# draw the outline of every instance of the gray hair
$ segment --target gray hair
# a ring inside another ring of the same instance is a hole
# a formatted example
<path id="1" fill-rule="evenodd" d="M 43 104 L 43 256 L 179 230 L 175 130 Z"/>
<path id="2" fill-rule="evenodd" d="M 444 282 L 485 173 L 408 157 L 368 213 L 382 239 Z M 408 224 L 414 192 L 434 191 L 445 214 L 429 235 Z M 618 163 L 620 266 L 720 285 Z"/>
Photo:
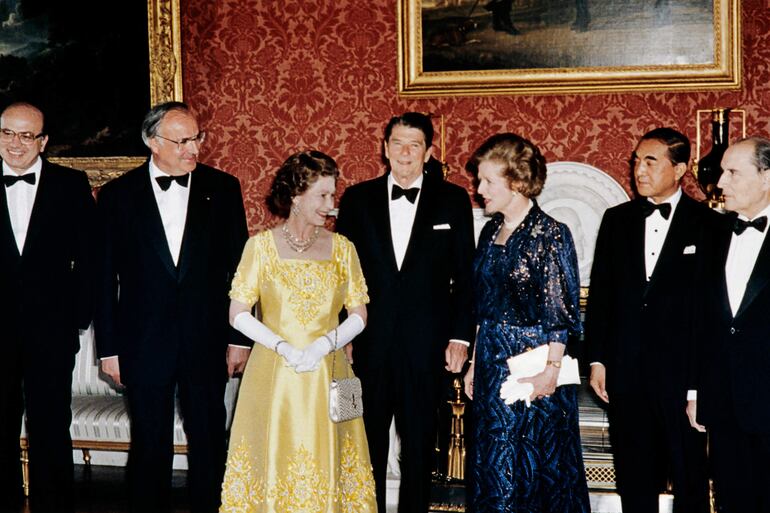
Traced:
<path id="1" fill-rule="evenodd" d="M 770 170 L 770 140 L 766 138 L 758 136 L 751 136 L 740 140 L 735 144 L 746 142 L 752 143 L 754 147 L 753 157 L 754 163 L 758 170 L 759 171 Z"/>
<path id="2" fill-rule="evenodd" d="M 145 145 L 149 147 L 149 140 L 157 135 L 158 128 L 165 115 L 172 111 L 178 111 L 190 113 L 189 106 L 182 102 L 170 101 L 153 106 L 145 116 L 143 121 L 141 130 L 142 134 L 142 139 Z"/>

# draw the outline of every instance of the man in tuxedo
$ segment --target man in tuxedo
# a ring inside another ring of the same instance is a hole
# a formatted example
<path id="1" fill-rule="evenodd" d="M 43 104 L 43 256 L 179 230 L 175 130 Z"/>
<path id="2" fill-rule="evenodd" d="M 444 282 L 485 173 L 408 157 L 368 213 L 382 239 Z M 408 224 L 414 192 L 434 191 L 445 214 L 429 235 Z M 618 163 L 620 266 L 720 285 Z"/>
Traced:
<path id="1" fill-rule="evenodd" d="M 658 498 L 669 478 L 673 487 L 675 512 L 708 512 L 705 437 L 689 428 L 686 416 L 687 374 L 693 323 L 702 321 L 693 307 L 696 298 L 693 292 L 699 280 L 697 265 L 713 213 L 681 191 L 680 182 L 688 167 L 691 146 L 686 136 L 670 128 L 657 128 L 643 135 L 632 155 L 633 178 L 639 198 L 609 209 L 605 212 L 596 242 L 586 321 L 587 351 L 591 365 L 590 384 L 601 400 L 607 403 L 618 490 L 624 513 L 658 511 Z"/>
<path id="2" fill-rule="evenodd" d="M 178 394 L 188 442 L 188 480 L 192 511 L 211 512 L 217 511 L 225 458 L 225 420 L 224 391 L 227 377 L 226 356 L 230 351 L 227 342 L 248 345 L 228 324 L 228 290 L 248 234 L 239 182 L 235 177 L 197 162 L 204 136 L 192 112 L 184 103 L 170 102 L 153 107 L 143 120 L 142 136 L 152 155 L 148 162 L 105 185 L 98 195 L 98 213 L 105 233 L 106 247 L 96 319 L 97 348 L 103 371 L 125 389 L 131 416 L 131 448 L 129 458 L 129 497 L 132 509 L 138 512 L 168 510 L 172 478 L 174 405 Z M 229 363 L 242 369 L 243 361 Z"/>
<path id="3" fill-rule="evenodd" d="M 0 114 L 0 148 L 4 185 L 0 200 L 0 323 L 3 327 L 2 345 L 3 353 L 0 363 L 0 511 L 19 511 L 22 500 L 22 479 L 19 449 L 19 437 L 23 414 L 26 409 L 30 464 L 30 498 L 32 511 L 72 511 L 73 460 L 70 434 L 71 412 L 71 385 L 75 356 L 79 348 L 79 329 L 87 329 L 91 320 L 95 253 L 96 249 L 95 204 L 85 173 L 53 164 L 40 157 L 47 143 L 43 113 L 30 103 L 13 103 Z"/>
<path id="4" fill-rule="evenodd" d="M 337 229 L 355 244 L 371 297 L 367 327 L 356 340 L 353 355 L 355 370 L 363 384 L 364 418 L 374 473 L 379 511 L 385 511 L 385 487 L 390 425 L 393 417 L 401 440 L 399 511 L 422 513 L 428 510 L 432 453 L 436 436 L 435 414 L 445 371 L 459 372 L 467 358 L 468 346 L 474 335 L 472 309 L 471 268 L 474 243 L 470 201 L 466 191 L 434 174 L 424 174 L 424 165 L 432 154 L 433 127 L 428 116 L 411 112 L 392 118 L 385 129 L 384 151 L 390 170 L 388 174 L 350 187 L 341 199 Z"/>
<path id="5" fill-rule="evenodd" d="M 700 346 L 697 350 L 697 359 L 688 410 L 692 425 L 701 432 L 708 428 L 710 461 L 713 469 L 717 510 L 724 513 L 743 512 L 770 513 L 770 402 L 768 395 L 770 383 L 770 241 L 767 236 L 770 211 L 770 139 L 752 137 L 729 146 L 720 164 L 724 171 L 718 183 L 725 197 L 725 208 L 732 213 L 724 219 L 715 236 L 708 267 L 702 277 Z"/>

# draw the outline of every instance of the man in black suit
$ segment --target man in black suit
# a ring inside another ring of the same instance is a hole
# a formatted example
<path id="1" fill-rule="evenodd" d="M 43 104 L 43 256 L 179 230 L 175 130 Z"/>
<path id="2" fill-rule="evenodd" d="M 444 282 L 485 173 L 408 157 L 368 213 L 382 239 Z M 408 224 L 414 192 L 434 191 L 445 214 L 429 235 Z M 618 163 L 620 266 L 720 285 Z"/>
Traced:
<path id="1" fill-rule="evenodd" d="M 693 292 L 698 282 L 697 264 L 712 215 L 708 209 L 682 192 L 679 182 L 688 169 L 690 142 L 684 135 L 670 128 L 657 128 L 643 135 L 632 156 L 634 182 L 641 197 L 607 210 L 603 218 L 597 239 L 592 271 L 586 323 L 586 339 L 591 369 L 590 384 L 601 399 L 607 403 L 618 488 L 624 513 L 658 511 L 658 498 L 669 477 L 673 486 L 675 512 L 708 512 L 707 480 L 705 474 L 705 437 L 690 429 L 685 415 L 689 353 L 693 322 L 697 322 Z"/>
<path id="2" fill-rule="evenodd" d="M 70 436 L 71 410 L 71 384 L 75 355 L 79 347 L 79 329 L 86 329 L 91 322 L 94 256 L 96 248 L 95 205 L 86 173 L 51 164 L 40 156 L 49 140 L 44 130 L 44 116 L 38 108 L 26 103 L 14 103 L 0 114 L 0 148 L 4 184 L 0 200 L 0 323 L 3 327 L 2 346 L 4 355 L 0 359 L 0 511 L 19 511 L 22 499 L 22 479 L 19 455 L 19 436 L 23 413 L 26 409 L 30 463 L 30 498 L 33 511 L 71 511 L 73 475 L 72 444 Z"/>
<path id="3" fill-rule="evenodd" d="M 433 129 L 430 118 L 418 113 L 407 113 L 391 119 L 385 130 L 384 151 L 390 170 L 388 174 L 350 187 L 341 199 L 337 229 L 354 243 L 359 255 L 371 298 L 367 328 L 357 339 L 353 352 L 355 369 L 363 384 L 364 418 L 374 473 L 379 511 L 385 511 L 385 487 L 390 424 L 393 417 L 401 440 L 399 511 L 423 513 L 428 510 L 432 453 L 436 435 L 435 414 L 444 371 L 459 372 L 467 358 L 468 343 L 475 334 L 472 313 L 471 266 L 474 243 L 470 201 L 466 191 L 435 176 L 424 174 L 424 165 L 432 154 Z"/>
<path id="4" fill-rule="evenodd" d="M 97 348 L 103 371 L 125 388 L 131 416 L 131 449 L 129 457 L 129 496 L 133 510 L 143 512 L 169 509 L 173 452 L 172 437 L 175 399 L 178 393 L 188 441 L 188 479 L 192 511 L 210 512 L 217 511 L 225 458 L 225 420 L 224 391 L 227 377 L 226 356 L 230 352 L 228 341 L 248 345 L 228 324 L 229 286 L 248 235 L 239 181 L 235 177 L 197 162 L 198 153 L 205 134 L 199 130 L 197 120 L 185 104 L 171 101 L 152 108 L 142 124 L 142 136 L 152 155 L 149 162 L 104 185 L 98 196 L 98 212 L 106 237 L 106 252 L 96 319 Z M 229 363 L 242 369 L 243 361 Z"/>
<path id="5" fill-rule="evenodd" d="M 770 241 L 767 236 L 770 211 L 770 140 L 754 136 L 730 146 L 724 154 L 721 164 L 724 171 L 718 183 L 725 197 L 725 208 L 730 212 L 716 233 L 710 263 L 702 277 L 700 346 L 697 350 L 698 363 L 692 384 L 695 391 L 687 409 L 692 425 L 700 431 L 709 430 L 710 456 L 714 477 L 717 511 L 726 513 L 741 512 L 770 513 L 770 400 L 767 395 L 770 390 Z"/>

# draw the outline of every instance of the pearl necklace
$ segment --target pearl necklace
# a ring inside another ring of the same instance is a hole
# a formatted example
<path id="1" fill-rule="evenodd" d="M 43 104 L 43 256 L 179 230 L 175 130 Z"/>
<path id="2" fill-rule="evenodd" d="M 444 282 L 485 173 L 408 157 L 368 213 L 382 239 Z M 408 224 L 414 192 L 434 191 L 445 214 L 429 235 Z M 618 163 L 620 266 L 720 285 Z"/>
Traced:
<path id="1" fill-rule="evenodd" d="M 309 249 L 314 244 L 318 238 L 320 233 L 320 227 L 316 226 L 313 232 L 308 239 L 301 239 L 292 235 L 289 230 L 286 223 L 284 223 L 281 228 L 282 235 L 289 246 L 292 250 L 298 253 L 302 253 Z"/>

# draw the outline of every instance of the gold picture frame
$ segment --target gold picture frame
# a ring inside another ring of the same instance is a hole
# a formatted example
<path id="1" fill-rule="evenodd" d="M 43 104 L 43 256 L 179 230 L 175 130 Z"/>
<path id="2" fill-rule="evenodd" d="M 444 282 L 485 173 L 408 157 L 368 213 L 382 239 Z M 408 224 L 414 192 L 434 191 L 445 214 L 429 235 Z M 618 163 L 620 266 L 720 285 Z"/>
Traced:
<path id="1" fill-rule="evenodd" d="M 182 101 L 182 68 L 181 53 L 180 8 L 179 0 L 147 0 L 148 28 L 150 97 L 152 105 L 165 101 Z M 133 157 L 111 156 L 109 157 L 52 157 L 50 161 L 66 166 L 86 171 L 93 187 L 98 187 L 146 161 L 147 157 Z"/>
<path id="2" fill-rule="evenodd" d="M 634 91 L 687 91 L 740 88 L 740 5 L 738 0 L 662 0 L 648 3 L 635 13 L 640 22 L 654 24 L 656 30 L 668 31 L 677 36 L 667 43 L 648 35 L 647 44 L 662 46 L 652 58 L 644 52 L 645 47 L 634 40 L 636 51 L 612 44 L 610 37 L 624 37 L 606 29 L 611 19 L 623 24 L 628 38 L 649 32 L 650 27 L 633 25 L 634 20 L 624 16 L 605 17 L 604 26 L 575 28 L 578 21 L 574 4 L 565 0 L 509 0 L 506 5 L 513 5 L 506 23 L 517 18 L 517 7 L 523 16 L 540 16 L 519 29 L 503 27 L 490 11 L 490 5 L 506 3 L 500 0 L 397 0 L 398 61 L 398 94 L 404 97 L 425 97 L 474 95 L 582 93 Z M 552 31 L 551 41 L 563 53 L 558 55 L 553 51 L 552 61 L 564 60 L 563 52 L 578 60 L 594 60 L 597 47 L 607 55 L 607 65 L 596 64 L 571 67 L 558 64 L 551 66 L 544 56 L 537 66 L 506 67 L 509 63 L 525 61 L 533 53 L 546 53 L 551 46 L 541 33 L 545 30 Z M 589 5 L 601 14 L 634 3 L 628 2 L 600 2 L 583 0 L 583 6 Z M 665 54 L 667 44 L 675 45 L 676 37 L 695 38 L 708 43 L 707 47 L 689 44 Z M 685 7 L 700 6 L 704 14 L 697 30 L 692 30 L 692 17 L 683 12 Z M 679 17 L 656 18 L 650 9 L 662 3 Z M 688 62 L 687 48 L 692 49 L 693 60 Z M 631 62 L 658 58 L 661 62 Z M 494 69 L 484 67 L 486 62 L 495 62 Z M 548 15 L 555 20 L 549 26 Z M 499 53 L 496 61 L 490 56 Z"/>

